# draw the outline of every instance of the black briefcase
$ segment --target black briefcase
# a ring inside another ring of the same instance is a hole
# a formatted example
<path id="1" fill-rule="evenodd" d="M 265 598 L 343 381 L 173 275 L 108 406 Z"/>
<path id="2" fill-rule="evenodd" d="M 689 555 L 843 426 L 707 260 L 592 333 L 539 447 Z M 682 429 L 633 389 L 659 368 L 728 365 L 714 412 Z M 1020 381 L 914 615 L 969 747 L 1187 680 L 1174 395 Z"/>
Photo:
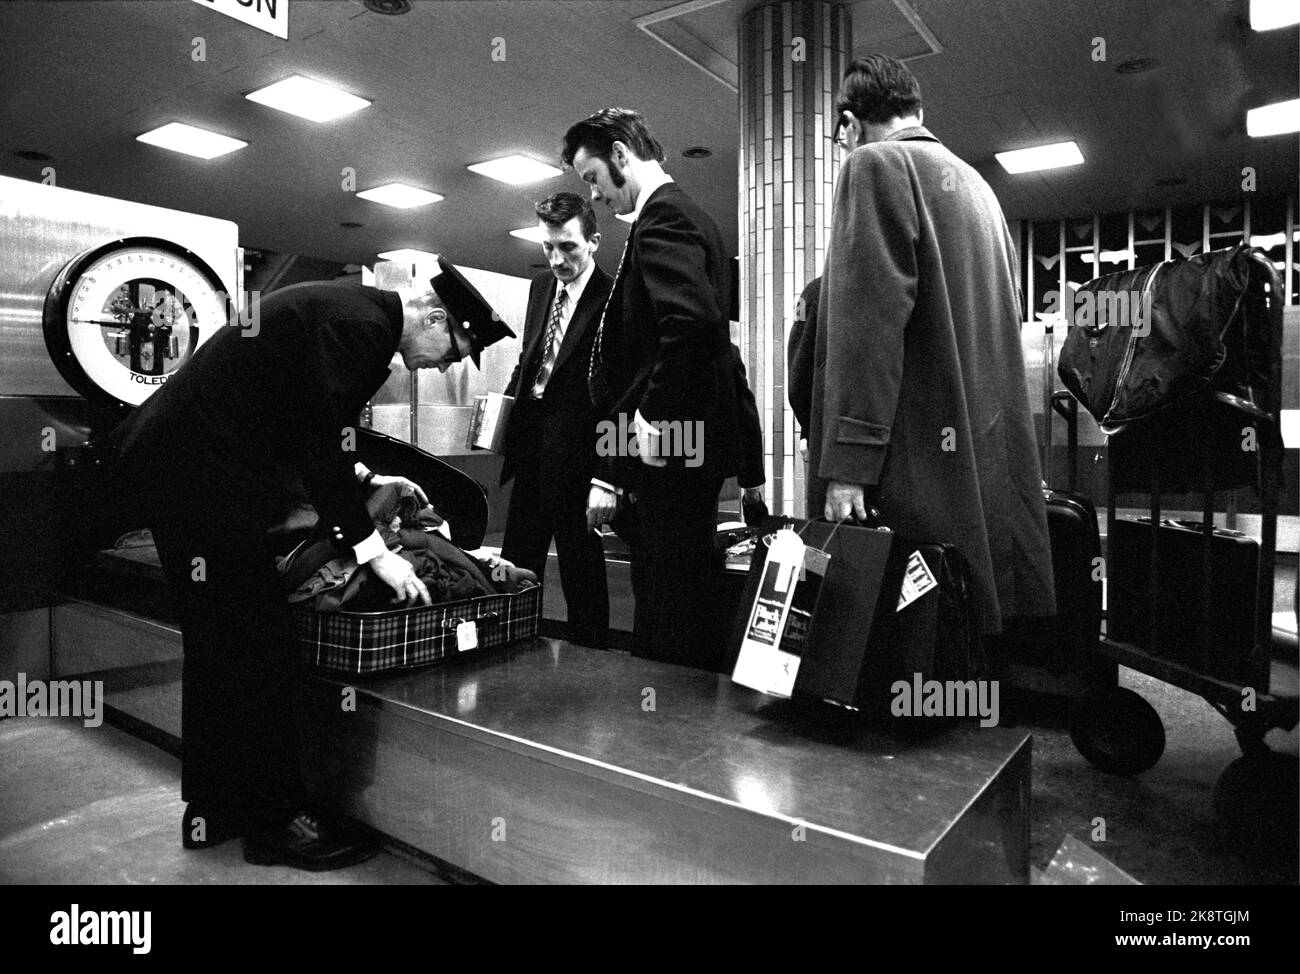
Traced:
<path id="1" fill-rule="evenodd" d="M 1256 590 L 1260 545 L 1239 532 L 1216 528 L 1210 541 L 1209 603 L 1205 598 L 1204 574 L 1204 534 L 1201 522 L 1164 520 L 1154 531 L 1149 517 L 1116 519 L 1108 544 L 1108 636 L 1129 643 L 1161 657 L 1233 683 L 1247 679 L 1247 663 L 1252 650 L 1255 630 Z M 1158 537 L 1160 547 L 1154 592 L 1149 592 L 1152 551 Z"/>
<path id="2" fill-rule="evenodd" d="M 964 681 L 982 678 L 988 674 L 984 645 L 973 608 L 970 572 L 956 546 L 936 543 L 909 544 L 899 539 L 894 545 L 885 574 L 891 585 L 880 592 L 871 641 L 880 652 L 869 653 L 856 691 L 856 706 L 874 715 L 887 714 L 895 695 L 893 689 L 898 680 L 912 686 L 915 681 Z M 937 585 L 904 606 L 899 605 L 899 591 L 892 587 L 893 580 L 918 571 L 916 557 L 921 558 Z"/>
<path id="3" fill-rule="evenodd" d="M 819 521 L 801 522 L 786 518 L 769 518 L 765 538 L 784 526 L 796 530 L 807 545 L 826 551 L 831 556 L 793 689 L 794 696 L 814 698 L 880 715 L 888 714 L 892 685 L 900 679 L 910 683 L 917 673 L 924 680 L 966 680 L 982 676 L 987 663 L 972 606 L 969 569 L 954 545 L 909 543 L 887 529 Z M 741 606 L 749 607 L 757 594 L 767 551 L 761 539 L 750 566 Z M 913 576 L 929 574 L 935 583 L 905 605 L 899 606 L 904 579 L 910 572 Z M 742 617 L 730 640 L 732 668 L 738 654 L 745 621 Z"/>

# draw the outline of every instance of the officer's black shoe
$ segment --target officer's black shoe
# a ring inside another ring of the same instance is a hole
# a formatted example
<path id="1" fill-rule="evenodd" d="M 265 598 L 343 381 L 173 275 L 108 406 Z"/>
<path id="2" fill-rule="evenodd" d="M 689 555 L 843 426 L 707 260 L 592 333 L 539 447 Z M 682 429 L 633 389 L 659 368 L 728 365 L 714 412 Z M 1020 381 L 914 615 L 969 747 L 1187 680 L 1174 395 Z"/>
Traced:
<path id="1" fill-rule="evenodd" d="M 355 865 L 372 857 L 378 850 L 374 843 L 323 824 L 318 818 L 306 812 L 301 812 L 279 826 L 252 831 L 244 838 L 244 858 L 247 863 L 259 865 L 285 865 L 309 871 L 326 871 Z"/>
<path id="2" fill-rule="evenodd" d="M 182 823 L 182 844 L 186 850 L 196 850 L 214 847 L 245 833 L 246 827 L 243 817 L 226 810 L 202 805 L 192 802 L 187 804 Z"/>

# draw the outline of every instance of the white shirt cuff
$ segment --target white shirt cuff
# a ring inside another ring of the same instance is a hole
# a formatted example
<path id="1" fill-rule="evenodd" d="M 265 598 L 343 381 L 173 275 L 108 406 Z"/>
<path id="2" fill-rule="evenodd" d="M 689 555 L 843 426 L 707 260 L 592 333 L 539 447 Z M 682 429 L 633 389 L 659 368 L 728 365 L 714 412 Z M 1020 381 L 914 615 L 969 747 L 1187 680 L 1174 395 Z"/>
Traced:
<path id="1" fill-rule="evenodd" d="M 360 565 L 370 561 L 387 551 L 387 548 L 382 538 L 377 531 L 373 532 L 361 542 L 353 546 L 356 562 Z"/>
<path id="2" fill-rule="evenodd" d="M 615 486 L 592 477 L 591 483 L 592 485 L 606 490 L 612 492 L 617 496 L 621 496 L 623 492 L 621 488 Z"/>
<path id="3" fill-rule="evenodd" d="M 657 428 L 644 418 L 638 409 L 634 415 L 634 422 L 638 432 L 644 432 L 650 435 L 657 437 L 662 435 L 662 430 Z"/>

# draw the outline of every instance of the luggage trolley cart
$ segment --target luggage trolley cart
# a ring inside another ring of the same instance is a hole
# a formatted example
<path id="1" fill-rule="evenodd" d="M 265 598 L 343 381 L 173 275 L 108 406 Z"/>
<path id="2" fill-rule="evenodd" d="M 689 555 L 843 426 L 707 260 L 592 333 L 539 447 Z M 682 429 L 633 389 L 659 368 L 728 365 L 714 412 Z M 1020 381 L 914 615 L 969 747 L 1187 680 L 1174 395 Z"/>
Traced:
<path id="1" fill-rule="evenodd" d="M 1271 266 L 1250 254 L 1251 278 L 1273 283 L 1253 288 L 1258 312 L 1273 323 L 1273 352 L 1262 365 L 1272 410 L 1263 409 L 1252 400 L 1212 387 L 1164 412 L 1135 423 L 1108 440 L 1107 529 L 1106 545 L 1109 586 L 1107 634 L 1094 647 L 1098 659 L 1122 665 L 1201 696 L 1231 723 L 1245 759 L 1261 764 L 1271 753 L 1263 738 L 1273 728 L 1289 730 L 1297 724 L 1299 699 L 1270 693 L 1275 554 L 1282 453 L 1277 404 L 1280 373 L 1280 290 Z M 1154 708 L 1136 692 L 1116 685 L 1095 685 L 1077 701 L 1069 724 L 1072 741 L 1083 756 L 1102 771 L 1133 774 L 1156 765 L 1165 747 L 1165 730 Z M 1250 624 L 1237 651 L 1224 653 L 1224 624 L 1215 618 L 1229 588 L 1223 547 L 1244 536 L 1214 528 L 1215 491 L 1250 486 L 1259 492 L 1262 516 L 1261 542 L 1254 572 L 1253 603 L 1238 613 Z M 1149 495 L 1150 524 L 1127 523 L 1128 551 L 1118 551 L 1116 499 L 1123 494 Z M 1201 493 L 1201 523 L 1170 522 L 1161 518 L 1162 491 Z M 1199 535 L 1198 592 L 1191 592 L 1172 579 L 1177 542 L 1186 550 L 1190 527 Z M 1051 408 L 1070 423 L 1072 446 L 1076 441 L 1077 405 L 1061 392 L 1050 395 Z M 1117 598 L 1139 606 L 1117 633 Z M 1248 428 L 1258 449 L 1242 450 Z M 1216 788 L 1216 805 L 1228 781 L 1226 773 Z M 1117 576 L 1132 588 L 1117 589 Z M 1198 610 L 1193 621 L 1186 610 L 1193 605 Z"/>

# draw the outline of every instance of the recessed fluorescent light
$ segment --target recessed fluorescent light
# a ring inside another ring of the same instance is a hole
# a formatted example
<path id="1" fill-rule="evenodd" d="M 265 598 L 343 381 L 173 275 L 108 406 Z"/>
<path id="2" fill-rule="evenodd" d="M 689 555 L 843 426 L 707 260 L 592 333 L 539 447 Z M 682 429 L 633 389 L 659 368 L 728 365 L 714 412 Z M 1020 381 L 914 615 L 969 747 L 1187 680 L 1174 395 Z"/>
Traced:
<path id="1" fill-rule="evenodd" d="M 994 154 L 999 162 L 1008 173 L 1016 174 L 1065 167 L 1082 164 L 1084 160 L 1076 143 L 1071 141 L 999 153 Z"/>
<path id="2" fill-rule="evenodd" d="M 1284 231 L 1269 235 L 1252 235 L 1249 239 L 1249 246 L 1265 250 L 1269 250 L 1286 242 L 1286 235 Z"/>
<path id="3" fill-rule="evenodd" d="M 480 174 L 511 185 L 521 185 L 547 179 L 561 174 L 562 170 L 518 154 L 513 154 L 501 158 L 467 166 L 470 171 Z"/>
<path id="4" fill-rule="evenodd" d="M 232 138 L 182 123 L 172 122 L 138 136 L 138 141 L 205 159 L 214 158 L 248 146 L 247 142 Z"/>
<path id="5" fill-rule="evenodd" d="M 415 249 L 405 248 L 377 254 L 379 258 L 396 262 L 406 265 L 419 264 L 426 262 L 437 263 L 438 254 Z"/>
<path id="6" fill-rule="evenodd" d="M 1127 250 L 1115 251 L 1103 250 L 1094 258 L 1093 254 L 1085 253 L 1080 253 L 1080 257 L 1084 262 L 1093 263 L 1124 263 L 1132 256 L 1132 252 Z"/>
<path id="7" fill-rule="evenodd" d="M 325 84 L 298 75 L 294 75 L 246 95 L 247 99 L 316 122 L 328 121 L 351 113 L 368 106 L 371 102 Z"/>
<path id="8" fill-rule="evenodd" d="M 1247 115 L 1247 133 L 1253 137 L 1262 137 L 1300 131 L 1300 98 L 1248 110 Z"/>
<path id="9" fill-rule="evenodd" d="M 535 225 L 533 226 L 520 228 L 509 231 L 510 235 L 531 242 L 540 244 L 544 242 L 546 238 L 545 230 L 541 226 Z"/>
<path id="10" fill-rule="evenodd" d="M 1300 6 L 1293 0 L 1250 0 L 1250 20 L 1252 29 L 1256 31 L 1265 31 L 1290 25 L 1300 23 Z"/>
<path id="11" fill-rule="evenodd" d="M 378 187 L 358 192 L 357 196 L 368 200 L 403 209 L 426 205 L 442 200 L 444 196 L 399 183 L 391 183 Z"/>

